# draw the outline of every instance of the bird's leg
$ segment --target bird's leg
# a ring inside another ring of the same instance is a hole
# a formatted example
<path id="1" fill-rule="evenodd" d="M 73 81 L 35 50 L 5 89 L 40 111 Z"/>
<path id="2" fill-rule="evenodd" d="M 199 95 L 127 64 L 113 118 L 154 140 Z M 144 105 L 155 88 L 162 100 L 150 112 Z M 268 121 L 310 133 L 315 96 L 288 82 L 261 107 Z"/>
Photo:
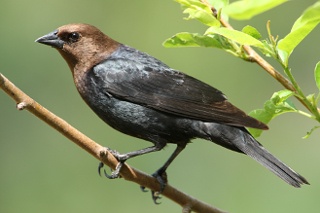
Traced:
<path id="1" fill-rule="evenodd" d="M 109 175 L 107 173 L 105 169 L 104 172 L 104 173 L 106 177 L 110 179 L 114 179 L 119 177 L 120 171 L 125 161 L 129 159 L 130 158 L 145 154 L 152 152 L 158 151 L 162 149 L 166 144 L 167 143 L 156 143 L 154 146 L 145 148 L 140 150 L 129 152 L 124 154 L 120 154 L 120 153 L 114 150 L 112 150 L 108 148 L 107 149 L 119 162 L 116 167 L 114 171 Z M 101 173 L 101 169 L 103 168 L 103 164 L 104 163 L 100 162 L 98 168 L 98 172 L 100 176 Z"/>
<path id="2" fill-rule="evenodd" d="M 158 191 L 151 191 L 152 195 L 152 198 L 155 204 L 159 204 L 160 203 L 156 201 L 161 198 L 160 195 L 163 191 L 168 181 L 167 182 L 167 177 L 166 170 L 172 162 L 179 154 L 184 148 L 185 148 L 186 144 L 182 145 L 178 145 L 177 147 L 173 153 L 161 168 L 156 171 L 156 172 L 151 175 L 156 178 L 160 185 L 160 190 Z M 145 192 L 147 191 L 144 186 L 140 186 L 141 190 Z"/>

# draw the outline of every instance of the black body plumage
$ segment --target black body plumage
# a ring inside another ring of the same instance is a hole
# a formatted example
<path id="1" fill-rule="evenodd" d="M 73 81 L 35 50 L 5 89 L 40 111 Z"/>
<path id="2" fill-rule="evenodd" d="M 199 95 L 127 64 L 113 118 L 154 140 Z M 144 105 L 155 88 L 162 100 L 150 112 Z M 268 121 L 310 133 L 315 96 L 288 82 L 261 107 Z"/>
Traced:
<path id="1" fill-rule="evenodd" d="M 56 31 L 40 38 L 37 41 L 57 48 L 68 64 L 72 72 L 76 86 L 83 99 L 99 117 L 112 127 L 126 134 L 152 142 L 154 146 L 124 154 L 114 153 L 121 164 L 129 158 L 160 150 L 168 143 L 177 144 L 177 148 L 168 160 L 154 175 L 160 183 L 163 191 L 166 182 L 162 177 L 169 165 L 193 138 L 200 138 L 214 142 L 231 150 L 246 154 L 267 168 L 289 184 L 298 188 L 302 184 L 308 184 L 307 180 L 291 169 L 263 148 L 261 144 L 252 137 L 245 127 L 268 129 L 266 125 L 247 115 L 228 101 L 223 93 L 209 85 L 183 73 L 173 69 L 157 59 L 147 54 L 117 42 L 105 35 L 95 27 L 83 24 L 64 25 Z M 119 170 L 110 177 L 117 177 Z"/>

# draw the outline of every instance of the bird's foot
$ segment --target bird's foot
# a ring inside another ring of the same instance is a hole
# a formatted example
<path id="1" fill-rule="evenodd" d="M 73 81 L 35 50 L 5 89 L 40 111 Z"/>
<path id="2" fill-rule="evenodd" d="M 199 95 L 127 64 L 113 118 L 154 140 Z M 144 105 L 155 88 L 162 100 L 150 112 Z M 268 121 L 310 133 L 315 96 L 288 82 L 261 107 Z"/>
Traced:
<path id="1" fill-rule="evenodd" d="M 161 199 L 161 195 L 164 190 L 166 185 L 167 185 L 167 176 L 166 172 L 159 169 L 159 170 L 152 174 L 152 176 L 156 178 L 160 185 L 160 190 L 158 191 L 151 191 L 152 199 L 156 205 L 161 203 L 157 201 L 160 199 Z M 147 192 L 146 187 L 142 186 L 140 186 L 140 188 L 143 192 Z"/>
<path id="2" fill-rule="evenodd" d="M 104 168 L 104 175 L 109 179 L 113 179 L 121 177 L 120 175 L 120 171 L 122 167 L 123 166 L 126 159 L 124 159 L 124 156 L 120 154 L 120 153 L 115 150 L 112 150 L 108 148 L 106 148 L 113 156 L 119 160 L 119 162 L 116 167 L 115 170 L 113 170 L 111 174 L 107 174 L 106 170 Z M 103 162 L 100 162 L 98 168 L 98 172 L 101 177 L 101 170 L 104 166 Z"/>
<path id="3" fill-rule="evenodd" d="M 109 179 L 114 179 L 122 177 L 120 175 L 120 171 L 122 167 L 124 164 L 124 162 L 119 162 L 116 167 L 115 170 L 112 171 L 110 175 L 107 173 L 105 169 L 104 168 L 104 173 L 105 177 L 107 177 Z M 98 168 L 98 172 L 101 177 L 101 169 L 102 169 L 104 165 L 103 162 L 100 162 Z"/>

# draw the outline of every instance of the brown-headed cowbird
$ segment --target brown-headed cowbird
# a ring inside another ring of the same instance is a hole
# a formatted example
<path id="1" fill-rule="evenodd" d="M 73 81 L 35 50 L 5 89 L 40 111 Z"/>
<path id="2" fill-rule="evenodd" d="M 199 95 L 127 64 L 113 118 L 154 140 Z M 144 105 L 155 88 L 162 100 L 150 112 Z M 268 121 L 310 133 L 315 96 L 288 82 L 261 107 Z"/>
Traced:
<path id="1" fill-rule="evenodd" d="M 93 26 L 85 24 L 70 24 L 61 27 L 35 41 L 51 46 L 57 49 L 69 66 L 73 75 L 75 84 L 82 98 L 100 118 L 112 127 L 126 134 L 152 142 L 154 146 L 124 154 L 113 152 L 120 163 L 118 169 L 129 158 L 160 150 L 168 143 L 176 144 L 177 148 L 164 165 L 152 175 L 160 181 L 162 191 L 166 185 L 163 175 L 168 167 L 178 154 L 184 149 L 191 139 L 200 138 L 212 141 L 228 149 L 245 154 L 257 161 L 292 186 L 298 187 L 302 184 L 308 184 L 307 180 L 269 153 L 244 127 L 249 127 L 261 129 L 268 129 L 266 125 L 248 115 L 228 102 L 225 95 L 220 91 L 192 77 L 171 68 L 162 62 L 147 54 L 120 43 L 103 34 L 100 30 Z M 116 170 L 108 177 L 113 178 L 118 177 L 120 170 Z"/>

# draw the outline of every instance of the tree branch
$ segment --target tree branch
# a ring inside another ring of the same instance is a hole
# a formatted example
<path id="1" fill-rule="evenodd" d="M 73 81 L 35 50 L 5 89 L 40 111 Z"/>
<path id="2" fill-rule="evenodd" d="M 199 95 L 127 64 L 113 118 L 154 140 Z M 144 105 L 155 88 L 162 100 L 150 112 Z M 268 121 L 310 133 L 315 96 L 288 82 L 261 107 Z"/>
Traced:
<path id="1" fill-rule="evenodd" d="M 89 153 L 94 157 L 114 170 L 118 163 L 117 159 L 106 149 L 73 127 L 68 123 L 45 108 L 31 98 L 18 88 L 4 76 L 0 72 L 0 88 L 16 101 L 18 110 L 22 110 L 25 109 L 32 113 L 62 134 Z M 180 205 L 185 213 L 190 211 L 211 213 L 222 213 L 224 212 L 196 199 L 176 189 L 168 184 L 163 192 L 163 195 Z M 159 191 L 159 184 L 155 178 L 129 166 L 126 163 L 122 168 L 120 174 L 125 180 L 134 182 L 141 186 L 144 186 L 154 191 Z"/>

